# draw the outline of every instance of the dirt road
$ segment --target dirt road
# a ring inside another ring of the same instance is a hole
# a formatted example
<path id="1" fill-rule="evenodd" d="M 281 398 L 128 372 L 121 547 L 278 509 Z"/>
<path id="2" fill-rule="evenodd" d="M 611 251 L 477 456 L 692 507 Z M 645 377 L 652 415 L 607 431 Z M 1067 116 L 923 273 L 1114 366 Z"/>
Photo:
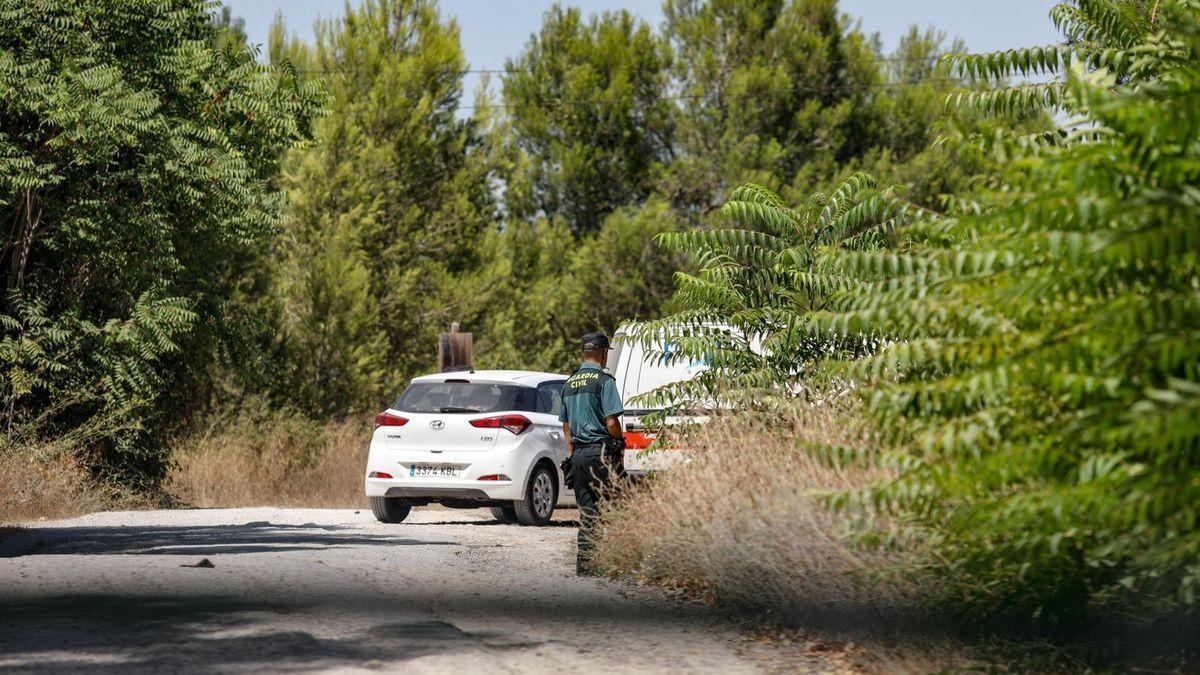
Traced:
<path id="1" fill-rule="evenodd" d="M 657 590 L 573 576 L 573 522 L 540 529 L 497 524 L 480 511 L 415 510 L 404 525 L 379 525 L 368 511 L 254 509 L 112 512 L 38 525 L 0 541 L 0 671 L 49 672 L 77 669 L 116 673 L 143 672 L 385 671 L 424 672 L 752 672 L 779 667 L 777 659 L 741 639 L 736 630 L 700 608 L 665 601 Z M 206 558 L 214 567 L 186 567 Z"/>

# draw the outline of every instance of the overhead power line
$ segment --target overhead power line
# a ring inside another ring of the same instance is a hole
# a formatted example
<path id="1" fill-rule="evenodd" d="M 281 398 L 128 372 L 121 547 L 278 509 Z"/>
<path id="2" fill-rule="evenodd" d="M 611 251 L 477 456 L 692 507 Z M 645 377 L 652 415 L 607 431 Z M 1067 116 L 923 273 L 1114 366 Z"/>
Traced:
<path id="1" fill-rule="evenodd" d="M 498 74 L 503 75 L 508 74 L 533 72 L 532 68 L 466 68 L 444 71 L 456 73 L 460 75 L 481 74 Z M 876 64 L 887 63 L 929 63 L 941 59 L 943 55 L 930 55 L 922 57 L 883 57 L 868 59 L 867 62 Z M 351 73 L 362 72 L 362 69 L 350 68 L 296 68 L 297 72 L 307 74 L 344 73 Z M 417 67 L 400 69 L 402 70 L 419 71 L 426 71 L 427 69 Z"/>
<path id="2" fill-rule="evenodd" d="M 965 79 L 953 77 L 930 77 L 911 82 L 881 82 L 826 84 L 791 86 L 790 90 L 812 94 L 833 94 L 846 91 L 865 91 L 877 89 L 903 89 L 928 84 L 963 84 Z M 554 100 L 531 101 L 519 103 L 494 102 L 486 103 L 460 104 L 456 109 L 461 110 L 476 110 L 484 108 L 497 109 L 508 109 L 526 107 L 602 106 L 624 102 L 623 98 L 558 98 Z M 645 97 L 637 97 L 641 101 L 651 100 L 658 101 L 694 101 L 709 97 L 711 94 L 668 94 L 659 96 Z M 308 74 L 341 73 L 351 73 L 362 72 L 353 68 L 296 68 L 296 72 Z M 456 71 L 460 73 L 497 73 L 530 72 L 527 70 L 493 70 L 493 68 L 475 68 L 475 70 Z"/>
<path id="3" fill-rule="evenodd" d="M 789 88 L 795 92 L 814 94 L 862 91 L 881 89 L 898 89 L 913 88 L 928 84 L 964 84 L 961 78 L 944 77 L 923 79 L 917 82 L 894 82 L 848 83 L 796 87 Z M 544 107 L 593 106 L 611 105 L 625 102 L 628 99 L 557 99 L 537 100 L 515 104 L 500 102 L 481 104 L 459 105 L 455 109 L 471 111 L 479 109 L 510 109 L 528 105 Z M 687 101 L 698 100 L 710 97 L 707 93 L 686 94 L 682 93 L 639 98 L 638 101 Z M 413 96 L 414 101 L 419 100 Z"/>
<path id="4" fill-rule="evenodd" d="M 810 87 L 795 87 L 792 91 L 815 94 L 860 91 L 876 89 L 896 89 L 913 88 L 925 84 L 961 84 L 963 80 L 956 78 L 930 78 L 915 83 L 905 82 L 851 83 L 835 85 L 825 85 Z M 457 107 L 461 110 L 472 110 L 485 108 L 496 109 L 516 108 L 525 105 L 553 107 L 560 106 L 610 105 L 624 102 L 624 99 L 555 99 L 557 100 L 535 101 L 518 104 L 510 104 L 501 102 L 485 104 L 462 105 Z M 655 101 L 686 101 L 708 98 L 709 94 L 674 94 L 649 98 Z"/>
<path id="5" fill-rule="evenodd" d="M 930 84 L 962 84 L 964 79 L 952 77 L 921 78 L 918 82 L 885 82 L 829 84 L 792 87 L 792 91 L 812 94 L 833 93 L 882 89 L 901 89 Z M 554 107 L 609 105 L 624 102 L 616 99 L 557 99 L 516 104 L 500 102 L 456 106 L 457 111 L 473 111 L 486 108 L 499 110 L 510 109 L 526 105 Z M 498 74 L 502 75 L 533 72 L 531 68 L 475 68 L 442 71 L 460 76 L 471 74 Z M 941 59 L 941 54 L 922 57 L 883 57 L 869 60 L 874 63 L 928 63 Z M 312 75 L 327 74 L 350 74 L 368 72 L 364 69 L 344 68 L 324 68 L 320 69 L 296 69 L 297 73 Z M 657 101 L 687 101 L 707 98 L 710 94 L 686 94 L 682 93 L 651 97 Z M 415 67 L 399 69 L 402 70 L 433 72 L 439 72 Z"/>

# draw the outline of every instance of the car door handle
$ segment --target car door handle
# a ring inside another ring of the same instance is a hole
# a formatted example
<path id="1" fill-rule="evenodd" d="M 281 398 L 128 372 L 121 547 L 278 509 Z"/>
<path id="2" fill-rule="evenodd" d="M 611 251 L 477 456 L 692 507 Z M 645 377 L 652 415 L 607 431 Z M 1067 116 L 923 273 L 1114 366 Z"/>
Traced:
<path id="1" fill-rule="evenodd" d="M 548 435 L 552 438 L 556 440 L 560 440 L 562 435 L 560 431 L 548 431 Z"/>

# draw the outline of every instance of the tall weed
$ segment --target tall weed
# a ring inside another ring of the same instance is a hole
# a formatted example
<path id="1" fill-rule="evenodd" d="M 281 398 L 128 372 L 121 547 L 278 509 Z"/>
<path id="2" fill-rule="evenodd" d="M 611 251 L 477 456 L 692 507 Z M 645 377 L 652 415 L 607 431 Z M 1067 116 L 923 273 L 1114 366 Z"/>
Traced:
<path id="1" fill-rule="evenodd" d="M 363 478 L 369 435 L 369 419 L 352 417 L 328 422 L 316 422 L 297 414 L 282 412 L 239 414 L 212 422 L 204 431 L 179 439 L 174 450 L 174 466 L 166 482 L 166 490 L 183 504 L 199 507 L 271 506 L 340 507 L 351 508 L 365 505 Z"/>
<path id="2" fill-rule="evenodd" d="M 602 519 L 596 561 L 603 570 L 692 589 L 723 605 L 769 613 L 786 622 L 806 623 L 812 620 L 858 622 L 881 613 L 917 611 L 918 586 L 909 578 L 898 578 L 888 571 L 912 565 L 901 548 L 856 547 L 845 537 L 852 522 L 857 530 L 871 529 L 886 537 L 896 533 L 890 524 L 849 508 L 834 513 L 822 504 L 822 495 L 855 490 L 888 477 L 882 469 L 839 467 L 818 460 L 803 448 L 808 443 L 847 445 L 856 440 L 841 412 L 831 407 L 794 409 L 782 421 L 749 413 L 718 417 L 688 440 L 687 460 L 654 477 L 649 483 L 614 497 Z"/>
<path id="3" fill-rule="evenodd" d="M 103 509 L 118 495 L 99 484 L 73 452 L 59 444 L 46 444 L 15 451 L 0 453 L 0 504 L 0 523 L 11 523 L 44 518 L 65 518 Z"/>

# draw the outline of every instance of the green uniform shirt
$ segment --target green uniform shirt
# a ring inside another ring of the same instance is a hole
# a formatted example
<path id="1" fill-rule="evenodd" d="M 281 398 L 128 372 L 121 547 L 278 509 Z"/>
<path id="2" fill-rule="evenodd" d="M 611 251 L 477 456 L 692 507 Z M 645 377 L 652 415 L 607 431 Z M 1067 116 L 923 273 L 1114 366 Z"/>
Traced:
<path id="1" fill-rule="evenodd" d="M 562 404 L 558 418 L 564 423 L 569 422 L 572 443 L 577 446 L 600 443 L 611 438 L 604 421 L 607 416 L 620 416 L 623 412 L 623 406 L 613 377 L 602 370 L 598 364 L 586 362 L 570 376 L 562 390 Z"/>

